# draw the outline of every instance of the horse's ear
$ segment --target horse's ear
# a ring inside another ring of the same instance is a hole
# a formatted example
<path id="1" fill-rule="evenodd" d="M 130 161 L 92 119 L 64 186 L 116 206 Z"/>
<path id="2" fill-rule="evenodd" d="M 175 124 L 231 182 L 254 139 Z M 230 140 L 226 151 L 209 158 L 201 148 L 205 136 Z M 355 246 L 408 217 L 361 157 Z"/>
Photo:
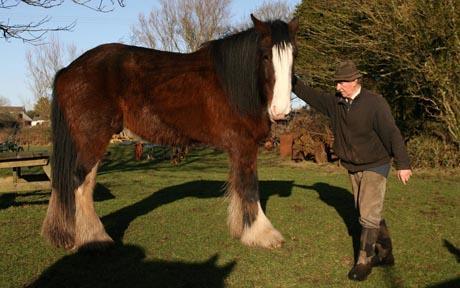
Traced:
<path id="1" fill-rule="evenodd" d="M 299 25 L 298 18 L 294 18 L 288 23 L 288 27 L 290 35 L 295 35 L 298 29 Z"/>
<path id="2" fill-rule="evenodd" d="M 270 34 L 270 26 L 256 18 L 252 13 L 251 15 L 250 15 L 254 25 L 255 30 L 260 34 L 265 36 Z"/>

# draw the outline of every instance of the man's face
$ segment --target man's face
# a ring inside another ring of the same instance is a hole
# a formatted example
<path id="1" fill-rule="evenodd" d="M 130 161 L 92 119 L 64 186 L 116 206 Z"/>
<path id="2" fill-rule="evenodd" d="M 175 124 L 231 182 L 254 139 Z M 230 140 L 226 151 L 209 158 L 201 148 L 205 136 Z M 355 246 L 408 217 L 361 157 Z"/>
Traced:
<path id="1" fill-rule="evenodd" d="M 359 87 L 358 80 L 356 79 L 352 81 L 341 81 L 336 83 L 336 90 L 341 93 L 341 95 L 345 98 L 351 98 L 352 95 L 357 91 Z"/>

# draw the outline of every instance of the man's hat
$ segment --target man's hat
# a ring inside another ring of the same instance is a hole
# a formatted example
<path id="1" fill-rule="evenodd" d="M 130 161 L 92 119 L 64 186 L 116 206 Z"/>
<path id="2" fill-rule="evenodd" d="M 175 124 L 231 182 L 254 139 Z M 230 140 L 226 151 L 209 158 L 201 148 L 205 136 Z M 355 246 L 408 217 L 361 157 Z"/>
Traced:
<path id="1" fill-rule="evenodd" d="M 351 60 L 347 60 L 342 62 L 341 62 L 338 66 L 335 72 L 334 79 L 334 81 L 352 81 L 361 77 L 362 77 L 362 75 L 356 67 L 353 61 Z"/>

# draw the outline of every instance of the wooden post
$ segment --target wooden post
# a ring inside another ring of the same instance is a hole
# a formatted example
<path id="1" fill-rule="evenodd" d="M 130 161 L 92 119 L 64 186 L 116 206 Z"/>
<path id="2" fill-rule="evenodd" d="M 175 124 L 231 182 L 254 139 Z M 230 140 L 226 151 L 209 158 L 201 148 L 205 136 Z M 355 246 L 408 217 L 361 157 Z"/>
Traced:
<path id="1" fill-rule="evenodd" d="M 290 160 L 292 157 L 293 136 L 292 134 L 282 134 L 284 135 L 280 135 L 280 156 L 284 158 L 285 156 L 285 158 L 289 157 Z"/>
<path id="2" fill-rule="evenodd" d="M 22 176 L 20 175 L 21 171 L 21 167 L 14 167 L 13 170 L 13 182 L 15 186 L 18 182 L 18 179 Z"/>
<path id="3" fill-rule="evenodd" d="M 143 143 L 139 142 L 138 142 L 136 143 L 135 144 L 135 158 L 138 162 L 139 161 L 142 159 L 143 149 Z"/>

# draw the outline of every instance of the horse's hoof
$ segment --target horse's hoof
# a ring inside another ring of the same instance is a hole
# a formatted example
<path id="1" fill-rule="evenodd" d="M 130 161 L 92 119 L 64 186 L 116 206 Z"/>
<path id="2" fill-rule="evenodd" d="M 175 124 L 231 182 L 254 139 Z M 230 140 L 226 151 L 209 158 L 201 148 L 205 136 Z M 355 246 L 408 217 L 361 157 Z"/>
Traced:
<path id="1" fill-rule="evenodd" d="M 273 230 L 269 231 L 267 236 L 262 239 L 262 242 L 260 246 L 266 248 L 271 249 L 281 248 L 285 240 L 284 239 L 280 232 L 275 229 L 271 229 Z"/>
<path id="2" fill-rule="evenodd" d="M 277 231 L 279 235 L 272 241 L 268 244 L 267 248 L 281 248 L 283 245 L 285 241 L 282 235 Z"/>
<path id="3" fill-rule="evenodd" d="M 51 230 L 45 230 L 45 228 L 42 232 L 43 237 L 52 245 L 55 247 L 59 248 L 63 248 L 70 251 L 75 244 L 74 237 L 69 233 L 60 233 L 59 229 Z"/>
<path id="4" fill-rule="evenodd" d="M 245 230 L 241 239 L 242 243 L 248 246 L 256 246 L 264 248 L 271 249 L 280 248 L 284 242 L 284 239 L 280 232 L 273 228 L 262 229 L 264 230 L 259 233 L 255 233 L 250 229 Z"/>

